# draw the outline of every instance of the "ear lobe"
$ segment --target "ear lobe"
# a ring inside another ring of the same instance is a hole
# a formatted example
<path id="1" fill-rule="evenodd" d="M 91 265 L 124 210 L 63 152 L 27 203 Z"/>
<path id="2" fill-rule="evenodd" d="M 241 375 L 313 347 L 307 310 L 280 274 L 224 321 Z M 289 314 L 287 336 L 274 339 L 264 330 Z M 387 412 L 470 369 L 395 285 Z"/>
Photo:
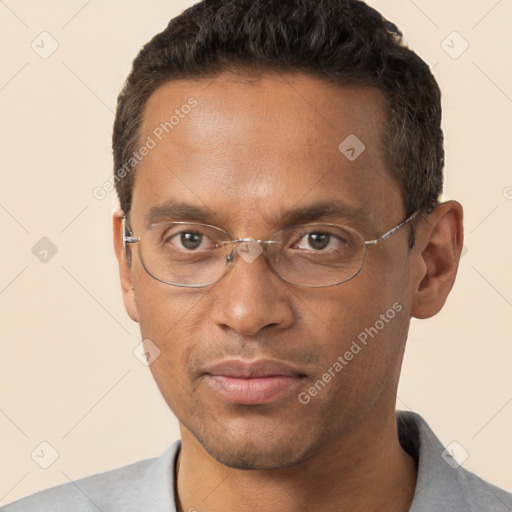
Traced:
<path id="1" fill-rule="evenodd" d="M 113 235 L 114 247 L 118 265 L 125 308 L 128 314 L 133 321 L 138 322 L 138 313 L 136 305 L 134 287 L 132 278 L 131 267 L 126 258 L 126 252 L 123 241 L 123 225 L 124 213 L 120 210 L 113 213 Z"/>
<path id="2" fill-rule="evenodd" d="M 414 283 L 412 302 L 411 315 L 417 318 L 428 318 L 433 316 L 441 310 L 454 284 L 463 245 L 463 212 L 462 207 L 457 201 L 448 201 L 439 205 L 432 214 L 427 217 L 417 229 L 415 252 L 416 281 Z"/>

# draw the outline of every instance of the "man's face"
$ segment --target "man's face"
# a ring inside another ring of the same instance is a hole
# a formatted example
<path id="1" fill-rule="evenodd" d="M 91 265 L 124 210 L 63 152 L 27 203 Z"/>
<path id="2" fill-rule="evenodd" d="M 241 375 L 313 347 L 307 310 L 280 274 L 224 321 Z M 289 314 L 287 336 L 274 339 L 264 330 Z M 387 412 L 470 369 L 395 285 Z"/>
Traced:
<path id="1" fill-rule="evenodd" d="M 136 247 L 132 245 L 132 275 L 135 301 L 129 312 L 140 324 L 143 339 L 150 339 L 161 352 L 150 368 L 162 394 L 181 423 L 184 435 L 192 434 L 216 460 L 235 468 L 282 468 L 307 459 L 314 453 L 328 452 L 332 443 L 357 429 L 370 435 L 394 409 L 395 394 L 410 314 L 411 273 L 407 241 L 409 231 L 407 227 L 380 244 L 368 248 L 363 270 L 353 279 L 337 286 L 314 288 L 298 286 L 282 280 L 267 262 L 265 252 L 249 263 L 237 255 L 236 265 L 218 282 L 203 288 L 185 288 L 164 284 L 151 277 L 142 267 Z M 358 230 L 368 241 L 376 238 L 405 219 L 399 190 L 383 163 L 384 100 L 374 88 L 343 88 L 307 75 L 267 75 L 256 81 L 224 74 L 214 80 L 173 82 L 160 87 L 148 100 L 140 136 L 142 144 L 149 134 L 158 144 L 138 165 L 129 220 L 135 236 L 141 236 L 149 209 L 174 200 L 210 211 L 201 221 L 178 216 L 166 220 L 201 222 L 221 227 L 235 238 L 249 237 L 266 240 L 283 227 L 282 218 L 289 209 L 332 201 L 368 215 L 339 217 L 323 216 L 306 222 L 344 224 Z M 292 375 L 249 381 L 212 367 L 223 362 L 241 361 L 248 364 L 261 360 L 282 362 L 290 367 Z M 153 132 L 192 97 L 198 102 L 160 142 Z M 351 151 L 340 152 L 339 144 L 352 134 L 365 144 L 365 150 L 354 160 Z"/>

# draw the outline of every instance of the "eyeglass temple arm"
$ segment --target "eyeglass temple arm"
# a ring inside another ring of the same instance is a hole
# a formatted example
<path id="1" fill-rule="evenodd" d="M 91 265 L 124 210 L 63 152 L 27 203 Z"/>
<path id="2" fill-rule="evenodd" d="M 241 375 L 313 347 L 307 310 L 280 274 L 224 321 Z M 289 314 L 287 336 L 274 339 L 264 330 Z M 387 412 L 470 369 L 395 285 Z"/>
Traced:
<path id="1" fill-rule="evenodd" d="M 137 238 L 132 236 L 128 234 L 130 230 L 131 231 L 127 222 L 126 217 L 123 217 L 122 223 L 123 237 L 123 246 L 125 250 L 128 243 L 135 243 L 140 241 L 140 238 Z"/>
<path id="2" fill-rule="evenodd" d="M 419 212 L 420 211 L 416 211 L 410 216 L 405 220 L 397 226 L 391 229 L 380 237 L 380 238 L 373 240 L 369 241 L 365 241 L 366 246 L 367 245 L 375 245 L 385 240 L 391 236 L 397 231 L 418 216 Z"/>

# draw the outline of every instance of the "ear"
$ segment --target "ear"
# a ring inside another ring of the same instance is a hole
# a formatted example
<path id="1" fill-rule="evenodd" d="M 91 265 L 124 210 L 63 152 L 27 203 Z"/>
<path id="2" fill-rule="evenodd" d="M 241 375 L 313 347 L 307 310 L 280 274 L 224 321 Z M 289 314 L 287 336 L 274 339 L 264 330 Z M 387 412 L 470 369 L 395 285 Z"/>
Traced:
<path id="1" fill-rule="evenodd" d="M 114 247 L 119 269 L 124 304 L 128 314 L 133 321 L 138 322 L 138 313 L 136 305 L 130 265 L 127 261 L 125 248 L 123 242 L 123 223 L 124 213 L 120 210 L 113 213 L 113 235 Z"/>
<path id="2" fill-rule="evenodd" d="M 413 251 L 414 266 L 415 272 L 413 282 L 411 315 L 419 319 L 432 317 L 442 309 L 451 290 L 455 280 L 463 244 L 463 208 L 457 201 L 448 201 L 439 205 L 432 213 L 422 220 L 416 229 L 416 242 Z"/>

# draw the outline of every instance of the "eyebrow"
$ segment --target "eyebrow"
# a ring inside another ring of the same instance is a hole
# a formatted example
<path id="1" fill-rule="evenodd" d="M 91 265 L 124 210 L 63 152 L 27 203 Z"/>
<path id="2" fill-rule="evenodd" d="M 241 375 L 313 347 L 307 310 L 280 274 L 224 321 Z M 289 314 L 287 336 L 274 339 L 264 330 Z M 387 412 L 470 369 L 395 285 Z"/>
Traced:
<path id="1" fill-rule="evenodd" d="M 320 220 L 328 221 L 347 220 L 356 222 L 360 224 L 367 222 L 371 217 L 369 211 L 362 207 L 352 206 L 339 201 L 321 201 L 308 205 L 294 207 L 284 212 L 276 219 L 276 223 L 286 227 L 297 224 Z M 162 222 L 183 221 L 191 221 L 212 224 L 218 223 L 219 217 L 209 209 L 170 199 L 159 205 L 151 207 L 146 216 L 146 227 Z"/>
<path id="2" fill-rule="evenodd" d="M 287 226 L 297 223 L 307 222 L 319 220 L 348 220 L 358 222 L 368 221 L 370 217 L 369 211 L 361 207 L 352 206 L 338 201 L 323 201 L 300 207 L 295 207 L 283 213 L 280 218 L 280 222 Z"/>
<path id="3" fill-rule="evenodd" d="M 162 222 L 173 221 L 193 221 L 205 223 L 211 223 L 215 217 L 218 220 L 211 210 L 179 201 L 171 200 L 167 200 L 166 202 L 150 208 L 146 216 L 146 226 L 149 227 L 151 225 Z"/>

